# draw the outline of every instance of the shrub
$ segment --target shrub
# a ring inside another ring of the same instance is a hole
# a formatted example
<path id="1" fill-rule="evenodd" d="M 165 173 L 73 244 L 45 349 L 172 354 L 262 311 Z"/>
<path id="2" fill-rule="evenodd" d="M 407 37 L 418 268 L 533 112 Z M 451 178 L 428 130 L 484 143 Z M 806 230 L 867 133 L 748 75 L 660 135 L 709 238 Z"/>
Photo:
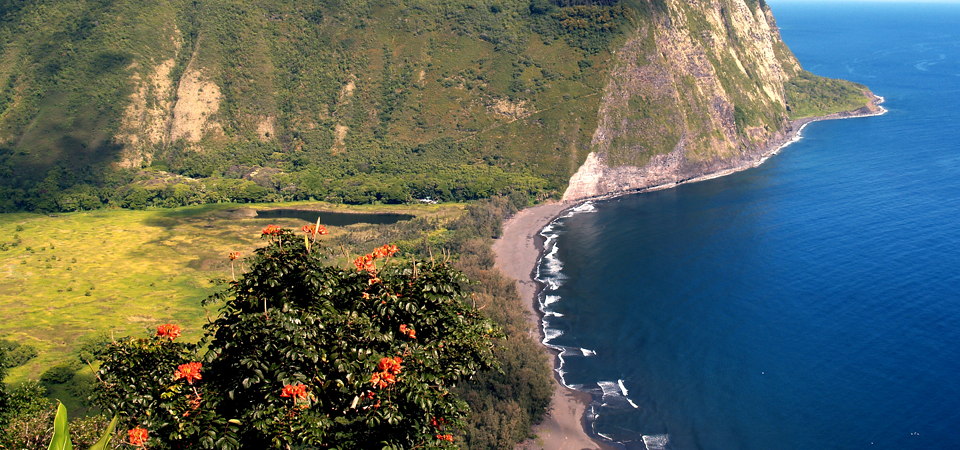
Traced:
<path id="1" fill-rule="evenodd" d="M 0 347 L 6 355 L 2 365 L 6 368 L 12 368 L 21 366 L 38 355 L 37 349 L 31 345 L 23 344 L 13 341 L 4 339 L 0 341 Z"/>
<path id="2" fill-rule="evenodd" d="M 79 368 L 78 362 L 72 361 L 67 363 L 63 363 L 50 368 L 43 373 L 40 378 L 40 382 L 45 385 L 50 386 L 48 385 L 62 384 L 66 383 L 72 379 Z"/>
<path id="3" fill-rule="evenodd" d="M 98 374 L 104 383 L 97 391 L 97 401 L 105 411 L 118 413 L 126 429 L 141 427 L 149 432 L 149 445 L 158 447 L 233 448 L 303 447 L 335 445 L 342 448 L 381 447 L 453 446 L 453 435 L 461 426 L 468 407 L 452 390 L 458 383 L 494 365 L 493 340 L 501 335 L 493 324 L 464 302 L 465 277 L 444 262 L 397 261 L 397 247 L 385 246 L 357 259 L 350 270 L 325 264 L 314 235 L 302 238 L 272 225 L 262 233 L 270 242 L 248 261 L 250 270 L 209 300 L 221 304 L 219 317 L 208 324 L 202 346 L 178 342 L 164 327 L 152 338 L 131 338 L 112 343 L 99 355 L 103 362 Z"/>

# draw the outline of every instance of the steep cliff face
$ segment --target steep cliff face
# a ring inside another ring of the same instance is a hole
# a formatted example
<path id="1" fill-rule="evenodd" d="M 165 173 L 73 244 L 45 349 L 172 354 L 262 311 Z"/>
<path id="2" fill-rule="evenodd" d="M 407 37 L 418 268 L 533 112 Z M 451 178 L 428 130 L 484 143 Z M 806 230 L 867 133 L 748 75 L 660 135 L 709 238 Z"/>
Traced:
<path id="1" fill-rule="evenodd" d="M 783 43 L 771 12 L 764 2 L 753 0 L 668 0 L 660 11 L 632 34 L 617 52 L 599 110 L 598 126 L 592 140 L 590 153 L 585 162 L 571 178 L 563 199 L 574 200 L 670 184 L 745 165 L 755 161 L 789 132 L 787 84 L 802 72 L 799 63 Z"/>

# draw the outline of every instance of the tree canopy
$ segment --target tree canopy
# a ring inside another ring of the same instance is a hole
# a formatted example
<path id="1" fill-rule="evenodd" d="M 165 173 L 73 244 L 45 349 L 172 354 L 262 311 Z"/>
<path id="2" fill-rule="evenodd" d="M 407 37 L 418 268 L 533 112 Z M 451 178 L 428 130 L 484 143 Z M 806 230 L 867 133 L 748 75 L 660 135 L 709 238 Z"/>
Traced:
<path id="1" fill-rule="evenodd" d="M 243 262 L 249 269 L 208 300 L 220 304 L 220 315 L 208 323 L 200 343 L 179 342 L 180 328 L 172 324 L 163 324 L 152 338 L 126 338 L 112 343 L 100 353 L 98 403 L 105 411 L 118 413 L 128 432 L 128 443 L 156 448 L 321 447 L 344 448 L 452 447 L 468 407 L 453 389 L 457 383 L 495 365 L 493 340 L 502 335 L 497 327 L 464 301 L 466 278 L 445 262 L 401 260 L 396 246 L 386 245 L 358 258 L 349 269 L 323 263 L 322 227 L 304 226 L 304 236 L 271 225 L 262 231 L 269 243 Z"/>

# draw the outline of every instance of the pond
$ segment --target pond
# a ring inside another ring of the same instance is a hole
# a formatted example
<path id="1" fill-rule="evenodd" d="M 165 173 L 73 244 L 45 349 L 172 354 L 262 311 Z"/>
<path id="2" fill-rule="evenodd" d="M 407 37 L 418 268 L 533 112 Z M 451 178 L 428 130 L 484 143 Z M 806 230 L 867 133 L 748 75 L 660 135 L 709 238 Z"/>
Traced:
<path id="1" fill-rule="evenodd" d="M 309 222 L 316 222 L 318 215 L 321 220 L 321 224 L 329 226 L 343 226 L 362 223 L 381 225 L 387 225 L 414 218 L 414 215 L 407 214 L 385 213 L 348 213 L 293 209 L 274 209 L 270 210 L 258 210 L 256 218 L 261 219 L 287 218 L 300 219 Z"/>

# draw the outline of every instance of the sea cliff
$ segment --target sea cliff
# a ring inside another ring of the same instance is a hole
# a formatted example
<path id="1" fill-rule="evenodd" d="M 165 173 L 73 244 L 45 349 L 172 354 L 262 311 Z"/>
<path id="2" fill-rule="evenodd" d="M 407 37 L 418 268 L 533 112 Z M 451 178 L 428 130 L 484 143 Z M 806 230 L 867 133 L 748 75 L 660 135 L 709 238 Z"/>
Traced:
<path id="1" fill-rule="evenodd" d="M 851 114 L 868 114 L 879 110 L 875 98 L 864 86 L 816 77 L 802 70 L 799 63 L 783 42 L 771 11 L 764 2 L 741 0 L 667 1 L 659 13 L 634 31 L 614 56 L 615 60 L 599 107 L 597 125 L 585 163 L 572 175 L 562 198 L 568 202 L 671 185 L 758 164 L 790 137 L 793 131 L 811 118 L 791 118 L 793 111 L 816 111 L 821 117 L 851 109 Z M 851 108 L 849 94 L 833 96 L 838 101 L 821 103 L 816 109 L 804 104 L 810 100 L 795 88 L 800 77 L 822 84 L 834 83 L 842 89 L 854 92 L 853 104 L 862 108 Z"/>

